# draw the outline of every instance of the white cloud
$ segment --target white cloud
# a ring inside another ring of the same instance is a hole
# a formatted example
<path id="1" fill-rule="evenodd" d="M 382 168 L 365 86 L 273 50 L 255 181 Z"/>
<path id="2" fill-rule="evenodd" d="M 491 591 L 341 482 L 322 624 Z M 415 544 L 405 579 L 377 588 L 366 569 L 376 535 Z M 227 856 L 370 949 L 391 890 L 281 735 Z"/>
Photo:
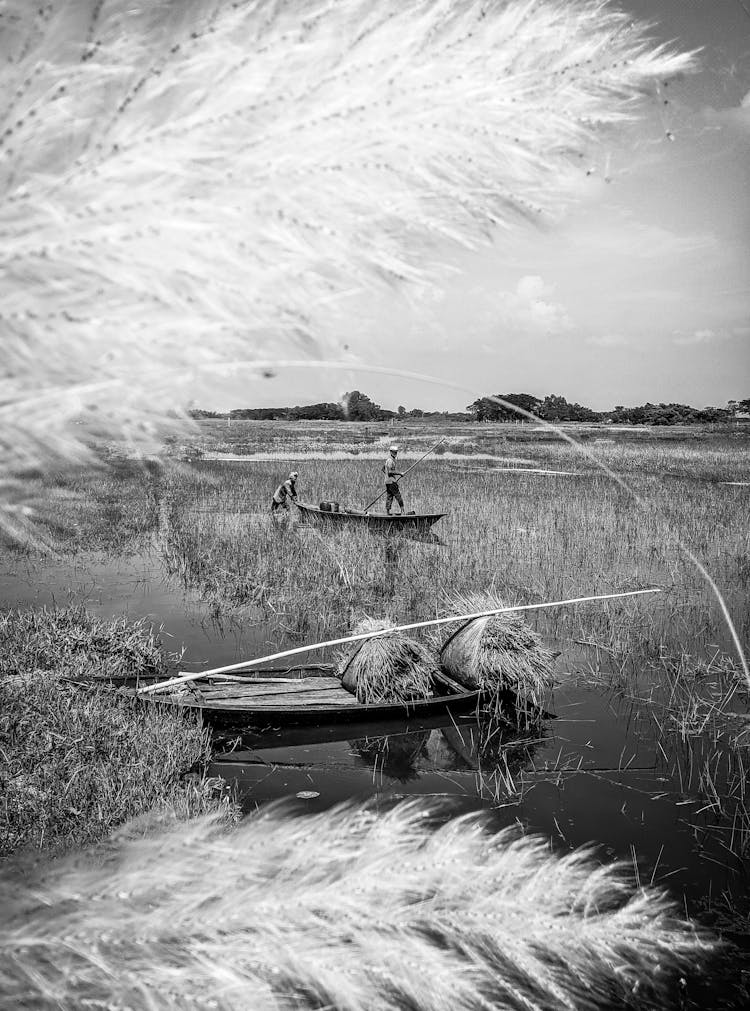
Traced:
<path id="1" fill-rule="evenodd" d="M 700 329 L 688 334 L 680 332 L 675 332 L 673 339 L 674 344 L 682 346 L 703 344 L 707 344 L 719 340 L 724 340 L 728 336 L 724 333 L 718 332 L 712 329 Z"/>
<path id="2" fill-rule="evenodd" d="M 616 334 L 605 334 L 598 336 L 592 336 L 586 339 L 587 344 L 603 347 L 614 347 L 627 345 L 629 342 L 627 338 L 622 335 Z"/>
<path id="3" fill-rule="evenodd" d="M 642 260 L 662 260 L 715 253 L 719 247 L 716 236 L 705 231 L 678 233 L 653 222 L 639 220 L 634 211 L 623 208 L 612 207 L 609 215 L 601 216 L 601 208 L 591 208 L 586 217 L 579 217 L 575 238 L 590 251 L 600 252 L 602 256 Z"/>
<path id="4" fill-rule="evenodd" d="M 567 332 L 572 328 L 572 322 L 564 305 L 553 300 L 554 285 L 548 284 L 539 275 L 525 275 L 518 280 L 515 291 L 499 293 L 495 307 L 499 312 L 500 321 L 504 326 L 513 328 L 526 335 L 536 336 Z"/>
<path id="5" fill-rule="evenodd" d="M 709 123 L 728 124 L 732 126 L 739 127 L 743 130 L 750 130 L 750 91 L 743 98 L 739 105 L 727 108 L 717 109 L 710 107 L 704 110 L 704 116 Z"/>

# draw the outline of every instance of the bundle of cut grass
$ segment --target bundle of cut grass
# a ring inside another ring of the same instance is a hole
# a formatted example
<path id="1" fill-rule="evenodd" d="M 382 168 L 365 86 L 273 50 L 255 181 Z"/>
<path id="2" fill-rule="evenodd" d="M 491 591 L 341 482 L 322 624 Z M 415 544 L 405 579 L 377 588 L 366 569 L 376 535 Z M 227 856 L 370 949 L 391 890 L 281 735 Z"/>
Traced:
<path id="1" fill-rule="evenodd" d="M 352 644 L 337 656 L 336 663 L 344 687 L 355 695 L 358 701 L 365 704 L 400 703 L 430 698 L 432 678 L 440 671 L 433 649 L 410 639 L 398 631 Z M 365 618 L 354 627 L 354 634 L 373 632 L 394 627 L 392 623 L 384 620 Z"/>
<path id="2" fill-rule="evenodd" d="M 0 1008 L 66 1009 L 112 1007 L 164 1011 L 211 1008 L 215 1011 L 286 1011 L 327 1007 L 348 1011 L 440 1011 L 475 1008 L 499 1011 L 554 1011 L 620 1007 L 667 1008 L 679 1005 L 678 974 L 696 968 L 713 944 L 704 933 L 684 920 L 666 897 L 653 889 L 635 889 L 617 866 L 603 866 L 585 849 L 556 857 L 543 838 L 524 837 L 511 830 L 492 835 L 480 816 L 465 816 L 437 826 L 424 804 L 401 804 L 385 815 L 362 807 L 342 807 L 306 817 L 290 817 L 276 807 L 252 816 L 229 834 L 206 818 L 138 839 L 124 832 L 93 860 L 81 856 L 13 877 L 7 867 L 0 878 Z M 309 840 L 315 839 L 315 860 L 309 860 Z"/>
<path id="3" fill-rule="evenodd" d="M 444 631 L 440 649 L 440 661 L 444 670 L 461 683 L 500 696 L 503 692 L 512 691 L 523 701 L 539 707 L 552 685 L 554 655 L 543 644 L 539 635 L 530 627 L 521 614 L 510 612 L 474 619 Z M 501 607 L 503 603 L 493 592 L 463 595 L 455 594 L 446 599 L 445 614 L 475 613 Z"/>

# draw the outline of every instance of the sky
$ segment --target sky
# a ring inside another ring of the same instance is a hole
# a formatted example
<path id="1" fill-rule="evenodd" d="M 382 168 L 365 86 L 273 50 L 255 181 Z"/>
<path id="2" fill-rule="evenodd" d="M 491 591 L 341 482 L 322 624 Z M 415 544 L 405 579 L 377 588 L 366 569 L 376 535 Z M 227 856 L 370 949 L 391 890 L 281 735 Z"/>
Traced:
<path id="1" fill-rule="evenodd" d="M 491 246 L 474 253 L 445 253 L 452 272 L 442 287 L 426 297 L 408 290 L 356 300 L 337 322 L 343 346 L 348 326 L 356 326 L 369 365 L 432 377 L 432 382 L 363 370 L 280 369 L 271 381 L 243 377 L 212 397 L 197 396 L 195 405 L 221 410 L 233 407 L 298 404 L 337 400 L 346 390 L 361 389 L 383 406 L 459 411 L 477 397 L 493 393 L 527 392 L 542 397 L 553 392 L 598 410 L 647 402 L 676 401 L 699 407 L 750 397 L 750 0 L 620 0 L 619 6 L 653 25 L 652 37 L 686 50 L 700 49 L 700 72 L 671 83 L 646 106 L 644 121 L 618 141 L 607 141 L 593 160 L 576 202 L 554 226 L 497 235 Z"/>

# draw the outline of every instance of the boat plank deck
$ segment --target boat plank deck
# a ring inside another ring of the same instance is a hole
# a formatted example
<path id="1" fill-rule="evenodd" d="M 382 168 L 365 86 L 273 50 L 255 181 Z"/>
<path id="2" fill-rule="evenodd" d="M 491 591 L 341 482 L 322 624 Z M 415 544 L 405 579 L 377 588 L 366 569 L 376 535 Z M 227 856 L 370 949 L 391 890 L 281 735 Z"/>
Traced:
<path id="1" fill-rule="evenodd" d="M 321 692 L 346 692 L 338 678 L 317 678 L 297 679 L 292 683 L 285 684 L 271 683 L 254 683 L 204 686 L 199 683 L 186 687 L 186 694 L 193 696 L 197 695 L 207 700 L 236 698 L 251 699 L 261 698 L 267 696 L 283 697 L 301 694 L 315 695 Z"/>

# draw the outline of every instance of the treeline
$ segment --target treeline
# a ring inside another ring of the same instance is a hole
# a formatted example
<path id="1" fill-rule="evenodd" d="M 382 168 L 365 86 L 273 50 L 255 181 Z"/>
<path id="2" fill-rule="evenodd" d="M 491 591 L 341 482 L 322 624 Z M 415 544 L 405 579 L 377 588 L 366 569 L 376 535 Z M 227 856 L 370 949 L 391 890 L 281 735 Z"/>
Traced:
<path id="1" fill-rule="evenodd" d="M 381 421 L 397 418 L 443 418 L 449 420 L 472 420 L 468 412 L 429 412 L 416 408 L 408 410 L 401 405 L 396 411 L 383 408 L 364 393 L 355 390 L 344 395 L 341 402 L 337 403 L 326 402 L 303 406 L 256 408 L 240 408 L 223 413 L 201 410 L 194 410 L 190 412 L 194 418 L 206 417 L 248 420 L 328 420 L 351 421 Z"/>
<path id="2" fill-rule="evenodd" d="M 480 398 L 467 407 L 470 417 L 478 421 L 508 421 L 531 420 L 496 401 L 501 400 L 513 404 L 540 419 L 552 422 L 602 422 L 609 423 L 667 425 L 728 421 L 740 414 L 750 414 L 750 398 L 739 401 L 729 401 L 725 407 L 710 406 L 700 409 L 687 405 L 675 403 L 649 403 L 633 407 L 618 405 L 608 411 L 596 411 L 577 403 L 569 403 L 564 396 L 550 395 L 541 399 L 528 394 L 514 394 L 510 393 Z"/>
<path id="3" fill-rule="evenodd" d="M 519 422 L 534 420 L 497 402 L 501 399 L 540 419 L 552 422 L 596 422 L 630 424 L 669 425 L 726 421 L 738 416 L 750 414 L 750 398 L 738 401 L 729 401 L 725 407 L 707 407 L 700 409 L 677 403 L 646 404 L 634 407 L 616 406 L 611 410 L 599 412 L 555 394 L 540 398 L 524 393 L 499 394 L 478 398 L 462 412 L 423 411 L 417 408 L 407 409 L 400 405 L 396 411 L 384 409 L 361 391 L 353 391 L 344 395 L 340 403 L 320 403 L 302 406 L 270 408 L 241 408 L 222 413 L 197 409 L 190 412 L 193 417 L 257 420 L 293 420 L 382 421 L 395 418 L 402 419 L 417 418 L 488 422 L 514 421 Z"/>

